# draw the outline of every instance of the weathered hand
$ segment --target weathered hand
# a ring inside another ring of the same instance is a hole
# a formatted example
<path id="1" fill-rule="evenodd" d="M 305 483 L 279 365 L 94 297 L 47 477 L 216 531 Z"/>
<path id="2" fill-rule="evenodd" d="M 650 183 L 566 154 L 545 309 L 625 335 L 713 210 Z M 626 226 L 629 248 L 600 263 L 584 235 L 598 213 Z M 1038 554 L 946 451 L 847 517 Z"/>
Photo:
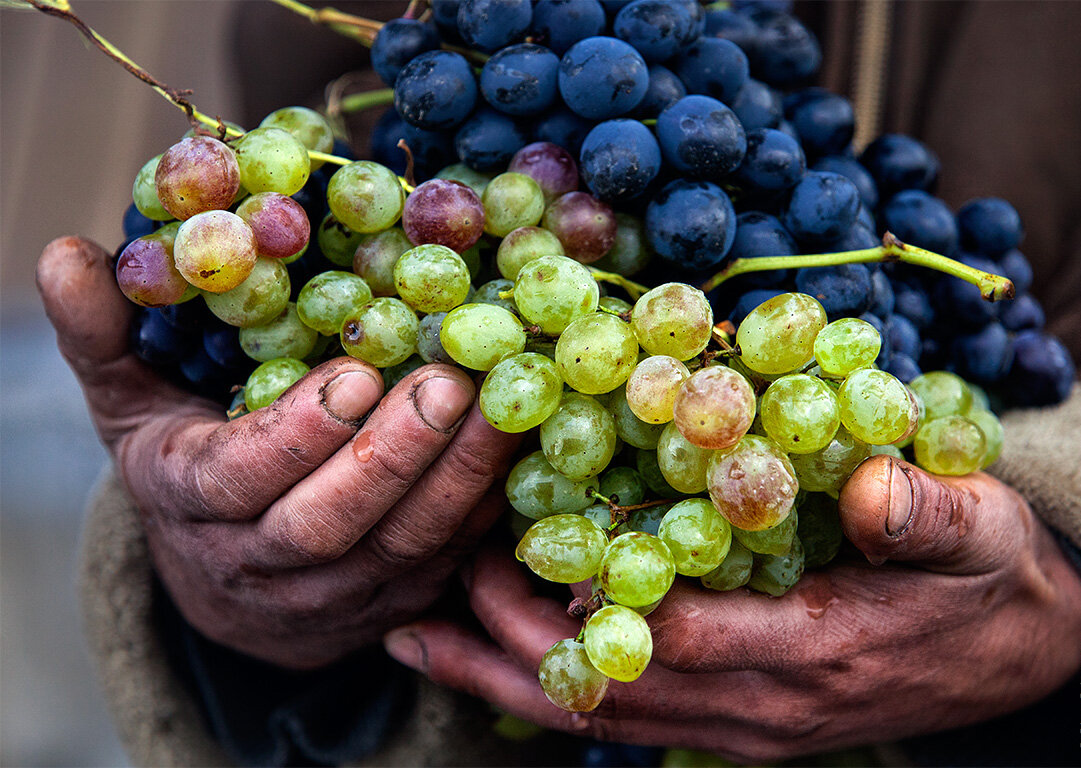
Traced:
<path id="1" fill-rule="evenodd" d="M 134 308 L 118 291 L 105 252 L 92 243 L 64 237 L 47 245 L 38 266 L 38 284 L 61 351 L 80 380 L 93 420 L 142 516 L 157 572 L 185 618 L 209 638 L 257 657 L 296 669 L 320 666 L 366 644 L 426 609 L 442 592 L 448 578 L 503 509 L 498 494 L 485 495 L 516 447 L 516 438 L 491 429 L 473 403 L 476 387 L 463 372 L 448 366 L 428 366 L 416 371 L 383 397 L 382 379 L 376 369 L 347 357 L 320 365 L 270 406 L 230 422 L 219 407 L 164 382 L 129 351 L 127 330 Z"/>
<path id="2" fill-rule="evenodd" d="M 440 683 L 476 694 L 513 713 L 549 727 L 615 741 L 677 746 L 713 751 L 742 762 L 767 761 L 949 728 L 995 716 L 1039 699 L 1065 681 L 1081 662 L 1081 581 L 1022 497 L 985 473 L 954 479 L 935 477 L 883 455 L 864 463 L 845 486 L 840 501 L 845 533 L 874 563 L 847 561 L 808 575 L 779 600 L 744 590 L 718 594 L 682 578 L 649 620 L 655 638 L 654 659 L 641 678 L 630 684 L 611 683 L 605 700 L 593 713 L 569 715 L 548 703 L 534 676 L 543 653 L 557 640 L 575 635 L 579 627 L 559 603 L 537 595 L 507 547 L 489 547 L 480 554 L 470 577 L 472 604 L 491 639 L 452 623 L 427 621 L 396 630 L 385 639 L 390 654 Z"/>

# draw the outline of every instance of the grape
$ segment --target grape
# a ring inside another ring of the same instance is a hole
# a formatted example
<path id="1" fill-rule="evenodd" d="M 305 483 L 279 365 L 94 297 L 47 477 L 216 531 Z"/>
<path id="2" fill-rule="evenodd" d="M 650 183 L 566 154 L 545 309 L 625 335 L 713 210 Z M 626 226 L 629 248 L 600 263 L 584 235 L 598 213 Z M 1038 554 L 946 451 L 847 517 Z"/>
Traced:
<path id="1" fill-rule="evenodd" d="M 586 508 L 581 514 L 601 528 L 606 530 L 612 525 L 611 516 L 611 510 L 607 504 L 599 503 Z M 615 534 L 618 535 L 631 530 L 625 522 L 616 527 Z"/>
<path id="2" fill-rule="evenodd" d="M 301 143 L 306 149 L 324 153 L 331 153 L 334 148 L 333 130 L 325 117 L 314 110 L 300 106 L 290 106 L 273 111 L 261 121 L 259 128 L 273 127 L 285 130 Z M 310 170 L 314 172 L 324 165 L 324 160 L 310 159 Z"/>
<path id="3" fill-rule="evenodd" d="M 405 121 L 417 127 L 432 131 L 449 129 L 460 125 L 472 112 L 477 99 L 477 87 L 471 66 L 462 55 L 448 51 L 436 50 L 419 54 L 401 69 L 394 85 L 394 103 L 397 111 Z"/>
<path id="4" fill-rule="evenodd" d="M 600 579 L 606 594 L 614 601 L 622 605 L 631 607 L 644 606 L 661 599 L 672 585 L 675 574 L 675 565 L 672 553 L 668 547 L 660 538 L 646 533 L 630 532 L 617 537 L 610 542 L 605 550 L 599 571 Z"/>
<path id="5" fill-rule="evenodd" d="M 797 531 L 798 521 L 797 511 L 793 510 L 782 521 L 771 527 L 760 531 L 747 531 L 733 527 L 732 536 L 751 552 L 758 554 L 783 555 L 789 552 Z"/>
<path id="6" fill-rule="evenodd" d="M 562 394 L 562 382 L 554 362 L 541 354 L 525 352 L 505 359 L 494 366 L 484 381 L 479 398 L 479 406 L 489 423 L 502 431 L 512 433 L 522 432 L 539 425 L 555 411 L 559 404 Z"/>
<path id="7" fill-rule="evenodd" d="M 587 269 L 571 259 L 559 256 L 547 256 L 533 260 L 522 267 L 515 281 L 514 294 L 515 304 L 524 318 L 538 326 L 545 334 L 561 334 L 574 319 L 596 312 L 599 299 L 599 288 Z"/>
<path id="8" fill-rule="evenodd" d="M 749 69 L 747 56 L 736 44 L 724 39 L 703 37 L 682 49 L 672 66 L 673 70 L 686 86 L 689 94 L 704 94 L 729 104 L 749 78 Z"/>
<path id="9" fill-rule="evenodd" d="M 901 460 L 905 459 L 902 450 L 895 445 L 891 444 L 887 445 L 880 445 L 870 446 L 870 456 L 881 455 L 888 455 Z M 800 477 L 799 471 L 797 467 L 797 477 Z M 801 482 L 802 485 L 802 477 Z"/>
<path id="10" fill-rule="evenodd" d="M 986 439 L 979 426 L 968 418 L 956 415 L 949 415 L 930 420 L 919 429 L 914 440 L 916 462 L 925 469 L 936 474 L 954 476 L 967 474 L 980 469 L 986 450 Z"/>
<path id="11" fill-rule="evenodd" d="M 320 224 L 316 236 L 319 250 L 328 261 L 340 267 L 349 267 L 355 259 L 355 254 L 364 237 L 362 233 L 355 232 L 346 226 L 331 213 L 327 213 Z"/>
<path id="12" fill-rule="evenodd" d="M 597 268 L 626 276 L 632 276 L 643 270 L 649 263 L 653 254 L 648 244 L 643 222 L 639 219 L 624 213 L 616 213 L 617 227 L 615 241 L 607 253 L 594 264 Z"/>
<path id="13" fill-rule="evenodd" d="M 676 573 L 687 576 L 702 576 L 714 570 L 727 556 L 732 540 L 732 528 L 707 499 L 691 498 L 675 504 L 665 515 L 659 527 L 659 538 L 667 544 L 674 558 Z"/>
<path id="14" fill-rule="evenodd" d="M 720 565 L 708 573 L 701 576 L 700 582 L 708 588 L 719 591 L 729 591 L 743 586 L 750 580 L 753 564 L 754 555 L 737 540 L 732 540 L 728 553 Z"/>
<path id="15" fill-rule="evenodd" d="M 521 353 L 525 348 L 526 336 L 519 320 L 510 312 L 499 306 L 473 303 L 461 306 L 451 310 L 442 321 L 439 336 L 442 347 L 455 362 L 475 370 L 491 370 L 500 360 Z"/>
<path id="16" fill-rule="evenodd" d="M 417 56 L 428 51 L 439 49 L 440 39 L 435 26 L 409 18 L 397 18 L 389 21 L 382 25 L 371 46 L 372 67 L 387 86 L 393 86 L 400 71 L 406 64 Z"/>
<path id="17" fill-rule="evenodd" d="M 634 511 L 631 516 L 629 523 L 630 530 L 658 537 L 660 524 L 664 517 L 674 504 L 669 502 L 664 504 L 657 504 Z M 645 615 L 641 609 L 658 604 L 654 602 L 646 606 L 634 606 L 635 610 Z M 618 535 L 622 533 L 617 530 Z"/>
<path id="18" fill-rule="evenodd" d="M 457 28 L 463 39 L 469 46 L 483 52 L 490 53 L 498 50 L 520 38 L 528 30 L 532 17 L 532 8 L 530 0 L 461 0 L 457 15 Z"/>
<path id="19" fill-rule="evenodd" d="M 803 454 L 814 453 L 825 448 L 830 443 L 840 424 L 838 400 L 832 389 L 819 379 L 803 374 L 782 376 L 770 385 L 763 397 L 760 410 L 763 426 L 767 434 L 786 452 Z"/>
<path id="20" fill-rule="evenodd" d="M 214 210 L 223 210 L 229 207 L 239 191 L 242 179 L 238 164 L 238 157 L 226 144 L 211 137 L 198 136 L 184 139 L 173 145 L 161 155 L 154 174 L 156 194 L 162 206 L 175 218 L 186 220 L 199 213 Z"/>
<path id="21" fill-rule="evenodd" d="M 248 356 L 255 360 L 264 362 L 277 358 L 288 357 L 298 359 L 304 359 L 312 352 L 319 334 L 300 320 L 295 303 L 289 302 L 276 318 L 263 325 L 241 329 L 239 335 L 240 345 Z"/>
<path id="22" fill-rule="evenodd" d="M 508 232 L 497 249 L 497 266 L 502 277 L 512 280 L 516 278 L 522 266 L 536 258 L 555 255 L 561 256 L 565 255 L 562 245 L 552 233 L 540 227 L 524 226 Z"/>
<path id="23" fill-rule="evenodd" d="M 616 37 L 631 45 L 649 62 L 662 62 L 676 55 L 684 44 L 689 43 L 687 32 L 690 25 L 686 8 L 664 0 L 639 0 L 622 7 L 616 15 L 613 24 L 613 31 Z"/>
<path id="24" fill-rule="evenodd" d="M 598 303 L 598 308 L 603 311 L 609 314 L 618 315 L 625 320 L 629 317 L 633 307 L 628 301 L 611 296 L 601 296 Z"/>
<path id="25" fill-rule="evenodd" d="M 509 165 L 508 171 L 523 174 L 537 182 L 543 192 L 546 206 L 563 195 L 578 190 L 578 170 L 574 159 L 568 151 L 555 143 L 542 141 L 527 145 L 516 152 Z"/>
<path id="26" fill-rule="evenodd" d="M 541 451 L 537 451 L 520 460 L 508 475 L 505 488 L 507 498 L 512 507 L 524 516 L 536 520 L 552 515 L 581 512 L 593 502 L 588 494 L 589 489 L 596 487 L 595 477 L 580 481 L 572 481 L 561 474 L 550 465 Z"/>
<path id="27" fill-rule="evenodd" d="M 593 398 L 573 392 L 567 392 L 563 394 L 559 407 L 540 425 L 540 442 L 545 456 L 553 467 L 571 480 L 583 480 L 597 475 L 608 466 L 615 452 L 617 437 L 614 420 L 610 413 Z"/>
<path id="28" fill-rule="evenodd" d="M 674 423 L 670 423 L 665 428 L 657 445 L 657 461 L 664 478 L 673 488 L 682 493 L 700 493 L 707 488 L 707 470 L 712 451 L 695 446 L 684 438 Z"/>
<path id="29" fill-rule="evenodd" d="M 656 448 L 660 437 L 664 429 L 663 425 L 647 423 L 638 418 L 631 409 L 627 400 L 625 387 L 619 387 L 610 394 L 606 406 L 614 417 L 618 436 L 627 443 L 637 448 L 652 450 Z"/>
<path id="30" fill-rule="evenodd" d="M 806 568 L 816 568 L 824 566 L 834 559 L 840 549 L 843 539 L 843 534 L 837 500 L 826 494 L 814 493 L 805 496 L 798 506 L 798 520 L 796 534 L 803 548 Z"/>
<path id="31" fill-rule="evenodd" d="M 785 555 L 755 555 L 752 576 L 747 584 L 750 589 L 768 594 L 774 597 L 779 597 L 785 594 L 802 576 L 805 564 L 802 544 L 796 536 L 793 540 L 790 550 Z"/>
<path id="32" fill-rule="evenodd" d="M 719 181 L 740 166 L 748 147 L 746 134 L 735 113 L 719 100 L 708 96 L 690 95 L 680 99 L 666 108 L 657 117 L 657 138 L 666 162 L 682 174 L 713 181 Z"/>
<path id="33" fill-rule="evenodd" d="M 905 190 L 894 195 L 884 207 L 881 213 L 884 227 L 902 241 L 938 253 L 951 254 L 957 249 L 959 237 L 956 219 L 945 202 L 922 190 Z"/>
<path id="34" fill-rule="evenodd" d="M 872 453 L 871 446 L 855 437 L 842 426 L 837 431 L 830 443 L 820 451 L 809 454 L 791 454 L 789 458 L 801 488 L 805 490 L 838 493 L 843 484 L 859 464 Z"/>
<path id="35" fill-rule="evenodd" d="M 156 171 L 162 156 L 158 155 L 150 160 L 140 169 L 133 183 L 132 197 L 137 210 L 144 216 L 155 221 L 167 221 L 175 218 L 162 204 L 157 195 L 155 180 Z"/>
<path id="36" fill-rule="evenodd" d="M 460 182 L 468 186 L 479 196 L 483 194 L 484 190 L 493 177 L 492 174 L 475 170 L 464 163 L 457 163 L 445 167 L 437 173 L 436 178 Z"/>
<path id="37" fill-rule="evenodd" d="M 648 488 L 655 494 L 663 498 L 672 498 L 681 495 L 678 491 L 670 486 L 661 471 L 658 462 L 656 450 L 638 449 L 635 455 L 635 467 L 645 482 Z"/>
<path id="38" fill-rule="evenodd" d="M 236 213 L 251 227 L 255 237 L 257 252 L 261 257 L 286 259 L 304 253 L 310 237 L 310 223 L 302 206 L 291 198 L 274 192 L 263 192 L 249 196 L 238 207 Z"/>
<path id="39" fill-rule="evenodd" d="M 209 211 L 196 214 L 181 224 L 174 241 L 173 252 L 176 267 L 186 280 L 198 288 L 215 293 L 220 293 L 236 287 L 246 279 L 254 268 L 257 258 L 255 237 L 251 229 L 240 217 L 226 211 Z"/>
<path id="40" fill-rule="evenodd" d="M 824 373 L 833 376 L 846 376 L 854 370 L 871 365 L 878 356 L 881 346 L 881 337 L 876 329 L 871 324 L 857 318 L 848 317 L 831 322 L 821 329 L 815 338 L 813 348 L 815 360 Z"/>
<path id="41" fill-rule="evenodd" d="M 712 308 L 702 291 L 682 283 L 665 283 L 650 290 L 636 301 L 630 322 L 639 343 L 650 355 L 667 355 L 682 361 L 690 359 L 703 351 L 711 338 L 713 322 Z"/>
<path id="42" fill-rule="evenodd" d="M 385 167 L 370 161 L 358 161 L 339 168 L 331 178 L 327 188 L 327 200 L 331 213 L 348 228 L 359 233 L 375 233 L 393 226 L 402 214 L 405 200 L 405 193 L 395 174 Z"/>
<path id="43" fill-rule="evenodd" d="M 133 241 L 126 246 L 119 256 L 116 266 L 116 278 L 121 291 L 130 300 L 144 307 L 159 307 L 177 303 L 195 295 L 195 291 L 176 268 L 173 252 L 175 233 L 172 228 L 167 227 Z"/>
<path id="44" fill-rule="evenodd" d="M 983 469 L 994 463 L 1001 454 L 1004 444 L 1004 430 L 998 418 L 988 410 L 977 408 L 973 408 L 965 413 L 965 417 L 977 425 L 985 437 L 985 450 L 979 468 Z"/>
<path id="45" fill-rule="evenodd" d="M 673 357 L 664 355 L 654 355 L 639 362 L 627 381 L 626 396 L 628 405 L 638 418 L 649 423 L 662 424 L 672 420 L 674 404 L 678 393 L 683 383 L 690 375 L 686 365 Z"/>
<path id="46" fill-rule="evenodd" d="M 792 465 L 780 448 L 769 439 L 754 435 L 747 435 L 733 448 L 715 453 L 710 460 L 707 480 L 710 496 L 717 508 L 734 527 L 751 531 L 762 530 L 778 524 L 789 514 L 799 487 Z"/>
<path id="47" fill-rule="evenodd" d="M 544 46 L 526 43 L 506 47 L 496 53 L 485 62 L 479 77 L 480 90 L 486 101 L 497 110 L 515 116 L 540 114 L 550 107 L 557 97 L 557 74 L 560 58 Z"/>
<path id="48" fill-rule="evenodd" d="M 577 114 L 591 120 L 602 120 L 617 117 L 631 111 L 642 101 L 648 88 L 648 72 L 646 63 L 640 54 L 623 41 L 606 37 L 590 37 L 575 43 L 563 56 L 560 62 L 558 78 L 559 90 L 568 107 Z"/>
<path id="49" fill-rule="evenodd" d="M 606 497 L 618 499 L 617 503 L 623 506 L 632 506 L 643 502 L 645 497 L 645 484 L 641 476 L 633 469 L 624 465 L 607 470 L 600 478 L 600 493 Z"/>
<path id="50" fill-rule="evenodd" d="M 685 439 L 698 447 L 710 449 L 728 448 L 734 445 L 748 432 L 755 415 L 755 396 L 750 384 L 743 376 L 728 367 L 716 365 L 698 370 L 686 380 L 676 396 L 673 415 L 674 423 Z"/>
<path id="51" fill-rule="evenodd" d="M 851 102 L 844 97 L 818 89 L 809 89 L 802 93 L 802 98 L 790 109 L 788 117 L 799 136 L 800 140 L 808 154 L 816 156 L 840 154 L 849 147 L 854 132 L 855 118 Z"/>
<path id="52" fill-rule="evenodd" d="M 540 519 L 529 528 L 518 544 L 515 552 L 516 557 L 542 578 L 552 582 L 570 584 L 590 578 L 598 569 L 608 540 L 603 530 L 592 521 L 578 514 L 557 514 Z"/>
<path id="53" fill-rule="evenodd" d="M 493 305 L 505 309 L 517 318 L 519 314 L 513 297 L 501 298 L 500 293 L 513 293 L 514 281 L 505 279 L 496 279 L 483 284 L 478 288 L 470 300 L 471 303 Z"/>
<path id="54" fill-rule="evenodd" d="M 278 358 L 263 363 L 255 369 L 249 377 L 244 388 L 245 402 L 248 412 L 254 411 L 271 404 L 277 397 L 303 377 L 310 369 L 304 362 L 291 358 Z"/>
<path id="55" fill-rule="evenodd" d="M 586 712 L 594 710 L 603 699 L 607 690 L 609 678 L 597 670 L 590 661 L 584 645 L 572 639 L 565 639 L 557 642 L 543 656 L 538 671 L 538 677 L 544 693 L 552 704 L 568 712 Z"/>
<path id="56" fill-rule="evenodd" d="M 909 385 L 924 404 L 927 420 L 933 420 L 946 416 L 964 414 L 970 409 L 972 401 L 971 392 L 963 379 L 955 374 L 947 371 L 933 371 L 924 374 L 911 381 Z"/>
<path id="57" fill-rule="evenodd" d="M 686 89 L 682 82 L 670 69 L 656 64 L 651 64 L 648 69 L 649 77 L 649 85 L 645 96 L 633 113 L 634 116 L 640 119 L 656 118 L 664 109 L 687 95 Z"/>
<path id="58" fill-rule="evenodd" d="M 646 207 L 645 228 L 650 246 L 660 258 L 668 264 L 681 270 L 705 271 L 717 267 L 731 248 L 736 232 L 736 214 L 731 201 L 722 188 L 708 181 L 678 179 L 665 185 Z"/>
<path id="59" fill-rule="evenodd" d="M 938 159 L 926 145 L 916 139 L 898 134 L 884 134 L 868 145 L 859 158 L 860 162 L 871 174 L 878 186 L 883 201 L 897 192 L 906 189 L 918 189 L 927 190 L 933 188 L 937 180 L 940 166 Z"/>
<path id="60" fill-rule="evenodd" d="M 425 365 L 425 361 L 417 355 L 412 355 L 401 363 L 387 367 L 381 371 L 384 384 L 384 391 L 388 392 L 407 376 L 414 371 Z"/>
<path id="61" fill-rule="evenodd" d="M 394 227 L 377 233 L 363 236 L 356 248 L 352 263 L 354 272 L 367 282 L 375 296 L 392 296 L 397 292 L 393 271 L 398 258 L 413 247 L 402 229 Z"/>
<path id="62" fill-rule="evenodd" d="M 652 637 L 646 620 L 633 610 L 621 605 L 611 605 L 600 609 L 589 618 L 583 631 L 583 641 L 589 660 L 597 670 L 608 677 L 623 682 L 631 682 L 639 677 L 647 666 L 652 654 Z"/>
<path id="63" fill-rule="evenodd" d="M 746 141 L 746 152 L 737 174 L 737 179 L 749 188 L 774 192 L 791 188 L 801 179 L 806 169 L 806 162 L 803 150 L 796 140 L 781 131 L 767 128 L 749 132 Z"/>
<path id="64" fill-rule="evenodd" d="M 902 438 L 910 426 L 912 406 L 906 386 L 887 372 L 865 367 L 854 372 L 845 379 L 838 392 L 841 423 L 857 438 L 871 444 L 881 444 L 892 443 Z"/>
<path id="65" fill-rule="evenodd" d="M 739 325 L 736 339 L 741 355 L 740 360 L 755 372 L 766 374 L 778 374 L 793 371 L 812 359 L 815 339 L 818 333 L 826 324 L 826 314 L 820 303 L 810 296 L 796 293 L 785 293 L 764 302 L 750 312 Z"/>
<path id="66" fill-rule="evenodd" d="M 642 194 L 661 170 L 661 152 L 657 142 L 649 128 L 634 120 L 621 119 L 605 121 L 594 127 L 584 139 L 580 154 L 580 171 L 585 184 L 598 199 L 611 202 L 632 200 Z"/>
<path id="67" fill-rule="evenodd" d="M 463 163 L 476 170 L 483 171 L 497 171 L 505 168 L 515 153 L 527 143 L 528 138 L 521 124 L 509 116 L 487 107 L 482 107 L 475 112 L 458 130 L 454 138 L 455 151 Z"/>
<path id="68" fill-rule="evenodd" d="M 236 154 L 240 172 L 240 182 L 245 189 L 252 193 L 271 191 L 290 196 L 300 191 L 308 180 L 310 173 L 310 163 L 306 147 L 288 131 L 275 127 L 261 127 L 248 132 L 237 141 Z"/>
<path id="69" fill-rule="evenodd" d="M 297 310 L 301 321 L 321 334 L 328 336 L 337 336 L 347 315 L 354 309 L 372 300 L 372 292 L 363 278 L 351 273 L 335 270 L 330 270 L 316 275 L 304 285 L 297 298 Z"/>
<path id="70" fill-rule="evenodd" d="M 464 302 L 470 289 L 470 277 L 468 269 L 461 257 L 447 246 L 430 244 L 418 246 L 408 251 L 399 258 L 393 269 L 398 295 L 413 308 L 425 313 L 448 311 Z"/>
<path id="71" fill-rule="evenodd" d="M 604 256 L 614 244 L 617 228 L 615 214 L 608 205 L 584 192 L 573 191 L 563 195 L 549 204 L 543 215 L 542 226 L 556 235 L 563 247 L 567 256 L 582 263 L 592 263 Z"/>
<path id="72" fill-rule="evenodd" d="M 484 230 L 485 220 L 485 210 L 477 194 L 469 187 L 459 182 L 437 179 L 432 179 L 421 184 L 406 198 L 402 215 L 402 226 L 410 241 L 415 245 L 432 243 L 442 245 L 460 253 L 471 247 L 480 237 Z"/>
<path id="73" fill-rule="evenodd" d="M 822 53 L 815 36 L 795 17 L 784 13 L 761 17 L 761 30 L 755 43 L 754 64 L 755 76 L 774 86 L 788 88 L 799 84 L 816 73 L 821 63 Z"/>
<path id="74" fill-rule="evenodd" d="M 857 187 L 862 202 L 868 211 L 877 209 L 879 201 L 879 194 L 875 180 L 863 165 L 853 158 L 841 155 L 831 155 L 820 159 L 814 164 L 811 170 L 837 173 L 849 179 Z"/>
<path id="75" fill-rule="evenodd" d="M 859 192 L 855 185 L 844 176 L 828 172 L 810 171 L 794 187 L 783 219 L 786 228 L 801 242 L 820 243 L 838 238 L 847 232 L 855 222 L 860 203 Z"/>
<path id="76" fill-rule="evenodd" d="M 523 174 L 508 172 L 494 177 L 485 188 L 482 198 L 484 215 L 484 232 L 497 237 L 504 237 L 514 230 L 523 227 L 535 226 L 540 220 L 546 207 L 542 190 L 533 179 Z"/>
<path id="77" fill-rule="evenodd" d="M 965 203 L 958 212 L 957 219 L 962 246 L 967 250 L 994 257 L 1004 254 L 1019 245 L 1024 235 L 1021 219 L 1015 208 L 1006 200 L 991 197 L 974 199 Z"/>
<path id="78" fill-rule="evenodd" d="M 287 267 L 280 260 L 259 258 L 247 278 L 237 286 L 221 293 L 204 293 L 204 301 L 213 314 L 230 325 L 238 327 L 253 327 L 265 324 L 278 315 L 287 305 L 290 294 L 290 284 Z"/>
<path id="79" fill-rule="evenodd" d="M 637 359 L 638 345 L 629 324 L 615 316 L 599 312 L 576 319 L 567 326 L 558 339 L 556 346 L 556 362 L 563 380 L 574 389 L 587 394 L 599 394 L 609 392 L 624 383 L 634 369 Z"/>
<path id="80" fill-rule="evenodd" d="M 392 298 L 376 298 L 356 308 L 346 316 L 341 327 L 340 340 L 344 351 L 349 355 L 381 368 L 401 363 L 416 351 L 419 324 L 415 313 L 402 301 Z"/>

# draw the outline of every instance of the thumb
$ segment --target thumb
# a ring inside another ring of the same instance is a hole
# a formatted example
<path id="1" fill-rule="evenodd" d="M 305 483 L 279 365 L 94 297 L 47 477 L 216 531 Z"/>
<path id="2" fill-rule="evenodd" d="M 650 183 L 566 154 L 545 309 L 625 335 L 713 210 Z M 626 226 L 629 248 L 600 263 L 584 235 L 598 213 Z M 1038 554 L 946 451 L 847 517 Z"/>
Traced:
<path id="1" fill-rule="evenodd" d="M 1023 537 L 1021 526 L 1031 513 L 1017 494 L 997 480 L 981 473 L 958 477 L 943 477 L 932 475 L 904 461 L 883 455 L 873 457 L 860 465 L 841 490 L 839 506 L 844 533 L 873 563 L 880 564 L 887 560 L 917 564 L 933 571 L 956 574 L 977 574 L 990 572 L 1001 565 Z"/>

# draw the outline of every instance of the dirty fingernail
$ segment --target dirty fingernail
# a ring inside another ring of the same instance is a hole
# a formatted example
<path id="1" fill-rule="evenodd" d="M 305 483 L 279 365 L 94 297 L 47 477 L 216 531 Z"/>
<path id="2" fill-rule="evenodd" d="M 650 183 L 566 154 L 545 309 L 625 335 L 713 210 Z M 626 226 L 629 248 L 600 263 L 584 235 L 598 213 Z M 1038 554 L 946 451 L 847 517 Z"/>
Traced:
<path id="1" fill-rule="evenodd" d="M 913 493 L 911 483 L 907 473 L 897 463 L 893 461 L 889 481 L 889 502 L 886 529 L 889 536 L 896 536 L 903 532 L 908 526 L 913 513 Z"/>
<path id="2" fill-rule="evenodd" d="M 411 668 L 424 672 L 426 667 L 426 650 L 414 631 L 406 628 L 398 628 L 384 635 L 384 646 L 388 654 L 401 663 Z"/>
<path id="3" fill-rule="evenodd" d="M 457 422 L 471 405 L 474 393 L 464 385 L 456 380 L 442 376 L 434 376 L 422 382 L 414 393 L 413 398 L 419 414 L 424 421 L 434 429 L 441 431 L 447 430 Z"/>
<path id="4" fill-rule="evenodd" d="M 363 371 L 351 370 L 338 375 L 325 386 L 323 399 L 325 407 L 332 416 L 343 421 L 356 421 L 370 411 L 381 395 L 382 387 L 371 375 Z"/>

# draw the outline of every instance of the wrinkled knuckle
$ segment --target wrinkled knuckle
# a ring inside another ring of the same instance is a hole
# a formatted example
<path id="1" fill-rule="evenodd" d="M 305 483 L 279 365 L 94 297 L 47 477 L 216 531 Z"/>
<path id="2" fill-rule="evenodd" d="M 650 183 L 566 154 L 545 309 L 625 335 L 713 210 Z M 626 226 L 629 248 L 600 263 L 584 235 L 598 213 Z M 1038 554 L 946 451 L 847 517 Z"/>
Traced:
<path id="1" fill-rule="evenodd" d="M 386 486 L 392 491 L 395 498 L 400 497 L 414 484 L 421 468 L 416 460 L 406 454 L 388 449 L 383 451 L 375 450 L 368 461 L 378 484 Z"/>
<path id="2" fill-rule="evenodd" d="M 197 460 L 190 463 L 181 481 L 181 487 L 195 490 L 187 496 L 194 509 L 190 511 L 198 516 L 218 520 L 231 520 L 243 516 L 250 501 L 244 498 L 232 477 L 226 474 L 218 463 Z"/>
<path id="3" fill-rule="evenodd" d="M 464 483 L 472 485 L 486 485 L 491 483 L 493 479 L 499 475 L 506 458 L 501 454 L 492 454 L 485 451 L 453 450 L 447 453 L 447 458 L 452 464 L 452 469 L 456 477 L 460 477 Z"/>
<path id="4" fill-rule="evenodd" d="M 370 544 L 375 556 L 381 562 L 392 570 L 396 570 L 411 566 L 415 563 L 417 558 L 418 544 L 412 541 L 398 530 L 397 532 L 382 533 L 370 536 Z"/>
<path id="5" fill-rule="evenodd" d="M 341 556 L 352 545 L 343 532 L 333 528 L 317 516 L 306 514 L 302 510 L 294 513 L 280 516 L 275 526 L 274 536 L 285 549 L 308 564 L 319 564 L 331 561 Z"/>

